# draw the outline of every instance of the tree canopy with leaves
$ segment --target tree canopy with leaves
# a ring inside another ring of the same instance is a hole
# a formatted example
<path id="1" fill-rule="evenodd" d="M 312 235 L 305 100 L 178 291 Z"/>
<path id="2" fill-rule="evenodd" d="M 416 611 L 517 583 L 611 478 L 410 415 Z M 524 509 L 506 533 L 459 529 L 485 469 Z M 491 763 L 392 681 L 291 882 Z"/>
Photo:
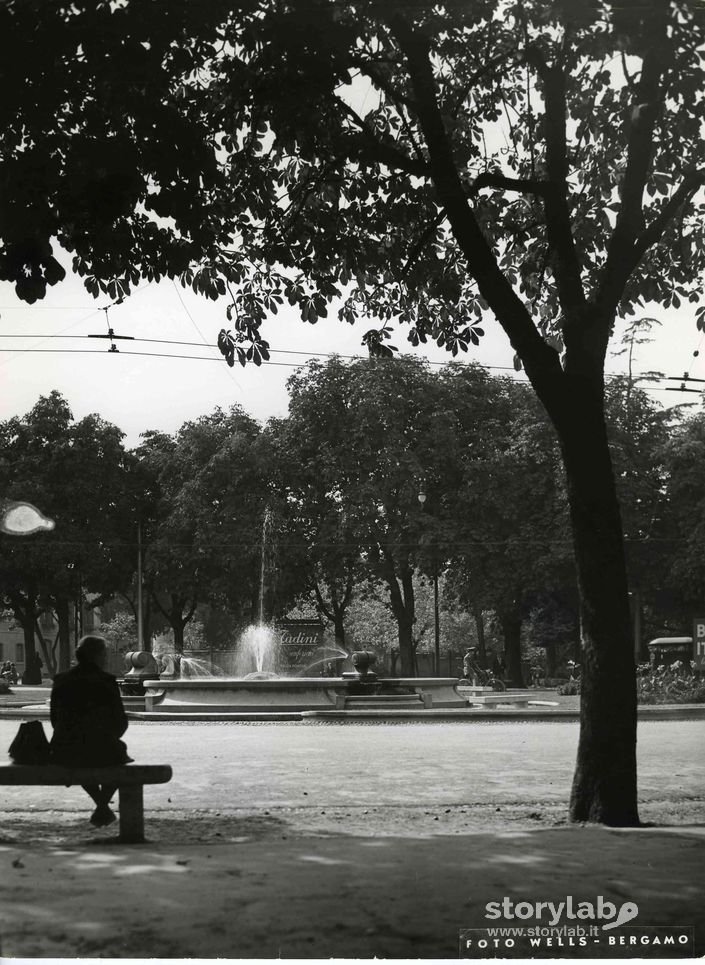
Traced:
<path id="1" fill-rule="evenodd" d="M 613 824 L 636 824 L 636 701 L 621 523 L 604 421 L 604 357 L 616 318 L 644 300 L 675 307 L 697 301 L 705 258 L 703 232 L 702 101 L 705 10 L 692 0 L 571 3 L 560 0 L 389 3 L 385 0 L 282 2 L 206 0 L 196 8 L 185 0 L 63 3 L 47 5 L 8 4 L 2 9 L 0 63 L 5 79 L 0 145 L 2 195 L 0 272 L 30 301 L 61 275 L 52 255 L 53 238 L 70 251 L 90 290 L 122 296 L 139 277 L 173 276 L 209 297 L 228 294 L 232 329 L 221 332 L 220 345 L 229 362 L 267 359 L 261 323 L 286 300 L 313 323 L 340 297 L 342 319 L 370 316 L 376 323 L 365 338 L 372 353 L 389 352 L 389 322 L 400 321 L 414 344 L 432 338 L 455 353 L 478 341 L 489 314 L 501 324 L 557 431 L 565 465 L 578 576 L 584 661 L 580 736 L 571 817 Z"/>
<path id="2" fill-rule="evenodd" d="M 268 497 L 266 464 L 258 447 L 260 426 L 237 405 L 226 411 L 220 409 L 185 424 L 172 437 L 158 432 L 145 433 L 137 454 L 153 488 L 153 509 L 144 526 L 145 548 L 145 576 L 151 602 L 172 628 L 177 652 L 183 651 L 185 629 L 201 602 L 219 603 L 240 617 L 244 613 L 251 617 L 258 605 L 262 521 Z"/>
<path id="3" fill-rule="evenodd" d="M 546 416 L 530 388 L 507 378 L 493 378 L 483 369 L 452 364 L 443 373 L 449 407 L 455 411 L 458 458 L 457 481 L 447 488 L 440 511 L 447 519 L 449 537 L 450 583 L 455 593 L 475 609 L 493 611 L 503 634 L 507 676 L 515 686 L 522 686 L 521 627 L 540 593 L 575 579 L 569 534 L 566 500 L 557 445 Z"/>
<path id="4" fill-rule="evenodd" d="M 326 600 L 334 611 L 344 600 L 347 606 L 360 559 L 366 578 L 387 588 L 390 608 L 397 623 L 401 673 L 406 677 L 414 674 L 415 572 L 424 554 L 425 537 L 434 521 L 423 513 L 418 494 L 428 488 L 433 473 L 443 476 L 452 466 L 450 427 L 453 414 L 444 408 L 441 384 L 420 360 L 371 359 L 348 364 L 335 357 L 326 363 L 312 362 L 289 379 L 290 414 L 284 427 L 285 446 L 298 463 L 288 480 L 292 514 L 297 514 L 307 538 L 313 575 L 327 586 Z"/>
<path id="5" fill-rule="evenodd" d="M 6 497 L 31 500 L 56 522 L 56 529 L 20 539 L 4 536 L 0 545 L 0 596 L 11 608 L 24 630 L 26 661 L 32 660 L 38 638 L 49 672 L 68 669 L 71 663 L 70 626 L 74 605 L 83 607 L 85 590 L 92 592 L 94 604 L 129 584 L 136 559 L 133 534 L 141 499 L 134 459 L 124 450 L 121 430 L 93 414 L 75 422 L 66 400 L 55 391 L 39 399 L 28 414 L 0 423 L 0 489 Z M 37 622 L 43 610 L 54 611 L 59 629 L 58 656 L 52 646 L 47 647 Z"/>

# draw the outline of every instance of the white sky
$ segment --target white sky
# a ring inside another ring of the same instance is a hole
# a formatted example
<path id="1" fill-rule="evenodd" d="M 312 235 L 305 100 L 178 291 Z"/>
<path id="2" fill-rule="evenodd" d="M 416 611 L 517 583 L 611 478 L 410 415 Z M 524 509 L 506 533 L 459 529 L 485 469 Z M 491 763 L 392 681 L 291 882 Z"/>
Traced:
<path id="1" fill-rule="evenodd" d="M 272 347 L 272 363 L 229 369 L 215 346 L 219 329 L 228 326 L 225 316 L 226 298 L 214 303 L 168 281 L 144 285 L 123 304 L 109 309 L 109 320 L 116 334 L 194 343 L 190 345 L 159 345 L 140 342 L 118 342 L 119 354 L 108 352 L 109 342 L 85 337 L 90 333 L 106 333 L 105 314 L 100 309 L 110 301 L 107 297 L 95 300 L 84 290 L 80 279 L 72 275 L 49 291 L 45 299 L 31 307 L 18 300 L 11 285 L 0 282 L 0 420 L 26 413 L 40 397 L 57 388 L 68 401 L 76 419 L 94 411 L 124 430 L 128 447 L 137 445 L 140 433 L 152 428 L 172 433 L 185 421 L 235 403 L 260 420 L 287 414 L 286 378 L 314 353 L 366 354 L 360 337 L 373 323 L 362 322 L 353 327 L 337 320 L 335 312 L 313 326 L 303 323 L 289 307 L 264 324 L 263 333 Z M 703 335 L 696 330 L 692 308 L 686 307 L 674 312 L 646 311 L 664 322 L 653 344 L 637 348 L 635 371 L 658 370 L 670 376 L 681 376 L 687 369 L 692 377 L 705 378 L 705 348 Z M 512 366 L 513 351 L 497 322 L 488 319 L 484 326 L 486 334 L 479 348 L 471 348 L 466 357 L 490 366 Z M 392 340 L 401 350 L 444 363 L 452 357 L 434 345 L 414 350 L 407 341 L 403 326 Z M 665 405 L 698 401 L 697 395 L 663 391 L 663 382 L 652 398 Z M 609 361 L 609 371 L 626 371 L 626 355 Z M 184 358 L 157 358 L 157 353 L 188 356 Z M 692 355 L 699 347 L 702 351 L 697 359 Z"/>

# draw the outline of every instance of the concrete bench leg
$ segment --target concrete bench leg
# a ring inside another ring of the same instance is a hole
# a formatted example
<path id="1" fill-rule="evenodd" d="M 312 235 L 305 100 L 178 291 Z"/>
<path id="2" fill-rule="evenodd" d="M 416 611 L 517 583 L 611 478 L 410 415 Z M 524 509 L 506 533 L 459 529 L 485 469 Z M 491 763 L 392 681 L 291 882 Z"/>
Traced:
<path id="1" fill-rule="evenodd" d="M 144 843 L 144 830 L 143 784 L 136 785 L 127 785 L 119 787 L 119 808 L 120 830 L 119 841 L 126 843 Z"/>

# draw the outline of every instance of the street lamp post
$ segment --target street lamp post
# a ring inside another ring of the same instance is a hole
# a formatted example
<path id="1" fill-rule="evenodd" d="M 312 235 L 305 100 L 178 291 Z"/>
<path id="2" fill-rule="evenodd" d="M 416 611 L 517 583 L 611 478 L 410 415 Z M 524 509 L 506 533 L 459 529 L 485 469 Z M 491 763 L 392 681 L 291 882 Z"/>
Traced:
<path id="1" fill-rule="evenodd" d="M 143 617 L 143 578 L 142 567 L 143 563 L 142 556 L 142 530 L 141 523 L 138 521 L 137 528 L 137 623 L 138 651 L 144 650 Z"/>
<path id="2" fill-rule="evenodd" d="M 435 661 L 435 672 L 437 677 L 441 677 L 440 666 L 440 632 L 439 609 L 438 575 L 436 558 L 434 554 L 434 568 L 433 577 L 434 599 L 434 639 Z M 423 508 L 427 498 L 425 491 L 421 490 L 418 495 L 419 502 Z"/>

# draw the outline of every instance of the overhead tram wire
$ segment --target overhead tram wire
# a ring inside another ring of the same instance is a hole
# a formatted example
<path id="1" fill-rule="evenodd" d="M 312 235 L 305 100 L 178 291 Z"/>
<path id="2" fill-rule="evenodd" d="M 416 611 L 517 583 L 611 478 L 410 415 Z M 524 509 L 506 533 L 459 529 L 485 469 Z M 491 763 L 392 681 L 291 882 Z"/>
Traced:
<path id="1" fill-rule="evenodd" d="M 346 354 L 328 351 L 316 352 L 309 351 L 277 349 L 270 346 L 269 351 L 273 354 L 277 354 L 301 356 L 306 359 L 329 358 L 338 358 L 354 361 L 369 358 L 363 354 Z M 138 336 L 130 337 L 137 342 L 148 344 L 171 345 L 202 348 L 207 347 L 218 348 L 214 343 L 176 340 L 142 338 Z M 477 364 L 486 370 L 516 372 L 514 366 L 487 365 L 477 361 Z M 41 337 L 29 335 L 15 333 L 11 334 L 0 334 L 0 338 L 24 338 Z M 85 335 L 56 335 L 40 336 L 44 338 L 85 338 Z M 427 360 L 430 365 L 441 366 L 449 364 L 445 361 Z M 468 365 L 473 364 L 472 359 L 465 360 L 456 358 L 449 360 Z M 606 373 L 606 378 L 618 378 L 619 374 Z M 652 380 L 659 380 L 665 377 L 655 375 Z M 80 352 L 82 350 L 63 350 Z M 15 351 L 30 351 L 19 349 Z M 299 363 L 289 363 L 295 366 Z M 152 353 L 142 353 L 148 355 Z"/>
<path id="2" fill-rule="evenodd" d="M 195 342 L 179 340 L 142 338 L 138 336 L 114 336 L 145 344 L 166 345 L 218 349 L 215 344 L 208 343 L 188 309 L 175 285 L 176 293 L 186 314 L 203 341 Z M 300 356 L 304 360 L 322 359 L 335 357 L 350 361 L 363 360 L 370 356 L 362 354 L 355 355 L 332 352 L 306 352 L 299 350 L 276 349 L 270 346 L 269 350 L 271 354 Z M 121 354 L 157 358 L 170 358 L 199 361 L 225 361 L 221 356 L 201 356 L 118 350 L 114 346 L 109 350 Z M 430 366 L 442 366 L 455 362 L 463 367 L 475 364 L 488 371 L 516 373 L 514 366 L 487 365 L 470 359 L 455 358 L 445 361 L 427 360 Z M 42 349 L 34 348 L 8 349 L 0 348 L 0 354 L 10 351 L 16 354 L 31 352 L 66 354 L 105 354 L 97 350 L 73 349 Z M 92 337 L 110 337 L 111 328 L 108 324 L 108 335 L 96 336 L 56 334 L 38 336 L 21 333 L 0 334 L 0 339 L 12 339 L 39 338 L 43 341 L 55 338 L 70 339 Z M 300 368 L 305 362 L 277 362 L 269 358 L 265 364 L 279 367 Z M 650 374 L 641 381 L 657 382 L 679 378 Z M 673 387 L 650 386 L 646 391 L 680 391 Z M 107 320 L 107 309 L 123 300 L 118 301 L 94 310 L 88 318 L 97 312 L 105 311 Z M 512 380 L 518 384 L 529 384 L 529 379 L 516 377 Z M 620 378 L 620 373 L 606 373 L 605 378 L 610 379 Z M 228 367 L 228 372 L 239 389 L 241 387 L 234 378 L 232 371 Z M 72 328 L 85 318 L 68 327 Z M 685 390 L 694 392 L 701 390 Z"/>
<path id="3" fill-rule="evenodd" d="M 701 394 L 705 391 L 705 389 L 689 388 L 685 383 L 700 383 L 705 384 L 705 379 L 701 379 L 690 377 L 689 370 L 685 370 L 682 377 L 668 377 L 668 381 L 680 381 L 680 387 L 671 386 L 667 387 L 666 391 Z M 692 358 L 698 358 L 700 354 L 700 350 L 705 338 L 705 331 L 703 331 L 696 348 L 692 353 Z"/>
<path id="4" fill-rule="evenodd" d="M 226 360 L 218 355 L 208 356 L 184 355 L 173 353 L 144 352 L 120 349 L 118 354 L 142 357 L 202 361 L 224 362 Z M 332 352 L 305 352 L 294 350 L 275 349 L 270 347 L 269 353 L 301 356 L 306 360 L 336 357 L 347 360 L 363 360 L 369 357 L 363 354 L 357 355 L 343 354 Z M 0 347 L 0 353 L 11 352 L 16 355 L 27 353 L 56 354 L 107 354 L 103 351 L 95 349 L 48 349 L 36 348 L 8 349 Z M 444 366 L 453 361 L 462 366 L 476 364 L 487 371 L 516 372 L 513 366 L 486 365 L 482 363 L 449 358 L 448 362 L 444 361 L 428 360 L 431 366 Z M 137 337 L 123 336 L 134 341 L 147 344 L 172 345 L 203 348 L 210 347 L 207 343 L 157 339 L 146 339 Z M 297 362 L 274 361 L 270 358 L 263 365 L 297 369 L 302 367 L 305 361 Z M 41 338 L 85 338 L 85 335 L 48 335 Z M 0 339 L 5 338 L 30 338 L 35 336 L 18 334 L 0 335 Z M 646 391 L 678 391 L 677 389 L 652 386 Z M 651 375 L 647 381 L 664 381 L 671 377 Z M 529 384 L 528 378 L 512 378 L 516 384 Z M 606 378 L 611 379 L 620 378 L 620 373 L 606 374 Z M 215 351 L 218 346 L 211 346 Z M 108 353 L 116 350 L 110 349 Z"/>
<path id="5" fill-rule="evenodd" d="M 2 352 L 12 352 L 12 357 L 3 360 L 0 364 L 5 365 L 12 361 L 12 358 L 22 353 L 35 350 L 39 351 L 36 346 L 51 338 L 67 338 L 86 337 L 67 335 L 65 333 L 91 319 L 101 309 L 95 308 L 91 312 L 69 325 L 61 333 L 49 335 L 39 335 L 33 336 L 29 335 L 17 336 L 0 336 L 4 338 L 9 337 L 38 338 L 39 342 L 35 343 L 35 347 L 31 348 L 15 350 L 9 349 L 1 349 Z"/>
<path id="6" fill-rule="evenodd" d="M 109 317 L 109 309 L 115 304 L 121 303 L 122 299 L 101 309 L 104 313 L 107 330 L 107 334 L 89 334 L 85 337 L 92 338 L 110 339 L 110 347 L 108 351 L 112 353 L 116 353 L 120 351 L 115 344 L 115 340 L 134 340 L 134 336 L 116 335 L 110 324 Z"/>
<path id="7" fill-rule="evenodd" d="M 42 351 L 35 347 L 52 338 L 85 338 L 85 335 L 67 335 L 66 333 L 92 318 L 97 313 L 104 310 L 107 320 L 107 309 L 124 301 L 123 296 L 105 306 L 97 307 L 93 309 L 86 315 L 69 325 L 59 333 L 38 335 L 8 335 L 0 334 L 0 338 L 38 338 L 39 342 L 34 347 L 23 349 L 14 350 L 0 349 L 0 353 L 9 351 L 13 353 L 11 358 L 2 360 L 1 365 L 7 364 L 20 354 L 32 351 Z M 49 306 L 20 305 L 10 306 L 0 310 L 21 309 L 33 311 L 37 309 L 50 310 L 69 310 L 68 306 Z M 148 287 L 150 283 L 146 282 L 130 293 L 134 296 Z M 78 311 L 78 307 L 69 309 Z"/>

